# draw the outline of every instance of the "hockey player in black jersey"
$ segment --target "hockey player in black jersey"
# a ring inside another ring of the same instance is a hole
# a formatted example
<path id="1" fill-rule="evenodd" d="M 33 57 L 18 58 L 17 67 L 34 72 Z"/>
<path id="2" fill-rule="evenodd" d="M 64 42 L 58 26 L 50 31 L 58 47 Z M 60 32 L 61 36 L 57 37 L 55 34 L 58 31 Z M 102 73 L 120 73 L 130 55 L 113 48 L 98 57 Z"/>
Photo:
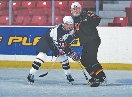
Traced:
<path id="1" fill-rule="evenodd" d="M 77 30 L 76 34 L 75 34 L 80 40 L 80 44 L 83 45 L 82 53 L 81 58 L 81 62 L 83 66 L 84 66 L 91 77 L 91 79 L 89 79 L 89 83 L 91 86 L 92 87 L 96 87 L 100 85 L 104 80 L 105 82 L 106 77 L 105 72 L 104 74 L 103 69 L 101 65 L 98 61 L 97 58 L 97 54 L 99 46 L 101 42 L 101 40 L 98 34 L 98 32 L 96 28 L 99 25 L 101 18 L 90 11 L 82 11 L 82 7 L 81 6 L 78 2 L 74 2 L 73 4 L 72 2 L 71 8 L 71 12 L 73 16 L 74 20 L 75 30 Z M 79 26 L 78 28 L 76 27 Z"/>
<path id="2" fill-rule="evenodd" d="M 27 79 L 30 83 L 34 83 L 34 76 L 37 70 L 39 70 L 40 66 L 45 62 L 49 49 L 51 49 L 53 53 L 57 58 L 58 56 L 58 60 L 62 65 L 62 67 L 66 76 L 68 81 L 70 82 L 74 81 L 74 80 L 71 75 L 70 67 L 67 55 L 75 61 L 81 60 L 80 59 L 79 55 L 72 50 L 70 46 L 69 39 L 66 38 L 69 36 L 73 36 L 74 30 L 74 25 L 73 20 L 71 16 L 65 16 L 62 23 L 54 27 L 49 29 L 40 39 L 40 40 L 37 45 L 37 54 L 36 58 L 33 63 L 28 76 Z M 67 45 L 63 52 L 62 51 L 65 45 Z M 60 54 L 59 56 L 60 52 L 62 52 L 61 56 Z"/>

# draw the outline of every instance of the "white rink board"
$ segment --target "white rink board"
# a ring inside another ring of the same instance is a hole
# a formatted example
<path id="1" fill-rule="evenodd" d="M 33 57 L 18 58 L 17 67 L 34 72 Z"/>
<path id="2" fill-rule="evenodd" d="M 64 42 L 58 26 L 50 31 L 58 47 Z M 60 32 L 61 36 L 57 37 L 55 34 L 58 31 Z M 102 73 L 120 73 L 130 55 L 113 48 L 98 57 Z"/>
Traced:
<path id="1" fill-rule="evenodd" d="M 102 40 L 100 41 L 102 41 L 100 47 L 99 46 L 98 58 L 100 62 L 113 63 L 132 63 L 132 27 L 98 27 L 99 35 L 100 36 Z"/>
<path id="2" fill-rule="evenodd" d="M 132 40 L 132 27 L 97 27 L 98 31 L 99 31 L 99 35 L 101 38 L 101 44 L 99 48 L 98 57 L 99 62 L 104 63 L 130 63 L 131 65 L 132 61 L 132 42 L 131 44 Z M 23 61 L 33 61 L 35 58 L 35 56 L 19 55 L 0 55 L 0 60 L 6 60 Z M 57 57 L 53 57 L 53 60 L 51 56 L 49 56 L 46 61 L 49 62 L 51 62 L 55 60 L 56 58 Z M 70 59 L 70 63 L 71 62 L 74 60 Z"/>

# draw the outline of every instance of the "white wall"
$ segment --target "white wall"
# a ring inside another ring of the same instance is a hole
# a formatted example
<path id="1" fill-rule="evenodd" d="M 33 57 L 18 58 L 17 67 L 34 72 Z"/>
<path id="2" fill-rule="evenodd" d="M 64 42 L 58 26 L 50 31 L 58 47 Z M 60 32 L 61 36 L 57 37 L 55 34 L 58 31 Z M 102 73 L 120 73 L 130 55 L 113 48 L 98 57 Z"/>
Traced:
<path id="1" fill-rule="evenodd" d="M 102 41 L 101 46 L 100 44 L 98 55 L 98 59 L 100 62 L 111 63 L 132 63 L 132 27 L 98 27 L 99 35 L 101 37 Z"/>

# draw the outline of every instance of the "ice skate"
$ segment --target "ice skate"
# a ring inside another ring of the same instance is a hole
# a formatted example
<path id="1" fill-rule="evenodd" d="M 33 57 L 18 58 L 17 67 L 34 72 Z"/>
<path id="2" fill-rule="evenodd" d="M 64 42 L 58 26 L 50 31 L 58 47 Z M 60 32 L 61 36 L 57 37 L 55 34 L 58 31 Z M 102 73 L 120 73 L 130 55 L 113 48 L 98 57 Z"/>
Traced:
<path id="1" fill-rule="evenodd" d="M 93 78 L 89 79 L 89 81 L 88 82 L 91 87 L 97 87 L 103 83 L 105 83 L 106 85 L 107 79 L 106 81 L 106 77 L 101 77 L 103 78 Z"/>
<path id="2" fill-rule="evenodd" d="M 31 84 L 35 83 L 34 82 L 34 75 L 33 74 L 29 74 L 27 78 L 27 81 Z"/>
<path id="3" fill-rule="evenodd" d="M 69 83 L 74 84 L 72 83 L 74 80 L 71 75 L 66 75 L 67 77 L 67 81 L 68 79 Z"/>
<path id="4" fill-rule="evenodd" d="M 108 78 L 104 77 L 100 79 L 100 85 L 104 85 L 107 86 L 107 79 Z"/>
<path id="5" fill-rule="evenodd" d="M 99 79 L 94 78 L 90 78 L 92 79 L 89 79 L 88 84 L 92 87 L 98 87 L 100 84 Z"/>

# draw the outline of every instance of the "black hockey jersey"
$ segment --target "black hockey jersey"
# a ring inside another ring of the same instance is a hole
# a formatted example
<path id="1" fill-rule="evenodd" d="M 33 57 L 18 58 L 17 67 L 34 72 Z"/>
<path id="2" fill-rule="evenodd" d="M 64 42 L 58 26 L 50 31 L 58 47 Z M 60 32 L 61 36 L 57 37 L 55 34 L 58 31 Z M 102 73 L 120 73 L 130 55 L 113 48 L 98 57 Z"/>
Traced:
<path id="1" fill-rule="evenodd" d="M 87 11 L 83 12 L 77 17 L 74 17 L 74 23 L 75 27 L 74 27 L 76 30 L 76 25 L 80 23 L 81 20 L 82 22 L 77 30 L 76 36 L 80 39 L 80 43 L 81 45 L 91 40 L 96 38 L 97 36 L 98 38 L 98 32 L 96 28 L 99 24 L 101 19 L 100 17 L 94 14 L 90 11 L 85 12 Z"/>

